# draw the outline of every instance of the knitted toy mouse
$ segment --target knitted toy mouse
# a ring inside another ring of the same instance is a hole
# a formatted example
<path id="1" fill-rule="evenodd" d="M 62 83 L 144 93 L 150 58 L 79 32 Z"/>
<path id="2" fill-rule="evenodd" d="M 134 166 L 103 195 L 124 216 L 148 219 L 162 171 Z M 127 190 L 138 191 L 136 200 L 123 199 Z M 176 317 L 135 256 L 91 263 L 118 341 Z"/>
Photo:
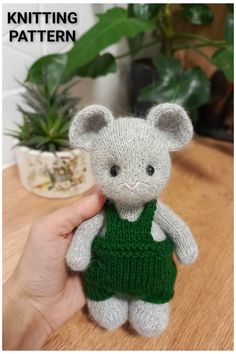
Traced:
<path id="1" fill-rule="evenodd" d="M 141 336 L 157 336 L 168 326 L 169 302 L 173 296 L 177 270 L 173 258 L 174 250 L 179 261 L 184 264 L 190 264 L 197 258 L 198 248 L 187 225 L 169 208 L 157 199 L 167 182 L 171 168 L 171 162 L 169 152 L 181 149 L 191 140 L 193 131 L 191 122 L 183 108 L 178 105 L 166 103 L 153 107 L 147 116 L 147 120 L 128 117 L 114 118 L 109 109 L 99 105 L 88 106 L 77 114 L 73 121 L 70 131 L 70 141 L 76 147 L 90 151 L 93 172 L 97 184 L 103 192 L 107 199 L 104 209 L 94 217 L 83 222 L 75 231 L 66 256 L 67 265 L 73 270 L 83 272 L 83 283 L 90 314 L 101 326 L 109 330 L 114 330 L 129 320 L 130 324 Z"/>

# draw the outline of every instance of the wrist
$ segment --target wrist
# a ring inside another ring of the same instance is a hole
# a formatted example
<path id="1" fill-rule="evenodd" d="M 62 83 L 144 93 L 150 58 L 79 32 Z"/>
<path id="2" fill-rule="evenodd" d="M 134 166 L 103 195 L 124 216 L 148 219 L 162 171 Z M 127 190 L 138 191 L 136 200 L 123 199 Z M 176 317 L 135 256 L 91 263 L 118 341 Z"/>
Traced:
<path id="1" fill-rule="evenodd" d="M 19 285 L 13 275 L 4 285 L 3 290 L 3 347 L 5 350 L 13 349 L 40 349 L 50 334 L 52 330 L 43 316 L 32 304 L 29 297 Z"/>

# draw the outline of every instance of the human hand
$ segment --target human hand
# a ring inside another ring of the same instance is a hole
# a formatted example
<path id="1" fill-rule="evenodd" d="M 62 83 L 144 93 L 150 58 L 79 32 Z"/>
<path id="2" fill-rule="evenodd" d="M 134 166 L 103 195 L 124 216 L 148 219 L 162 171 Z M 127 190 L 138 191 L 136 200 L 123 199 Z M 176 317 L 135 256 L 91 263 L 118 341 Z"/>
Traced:
<path id="1" fill-rule="evenodd" d="M 73 230 L 85 220 L 95 215 L 101 210 L 104 203 L 104 197 L 98 192 L 97 192 L 62 208 L 34 222 L 31 228 L 29 236 L 22 256 L 13 274 L 4 286 L 3 316 L 4 324 L 3 340 L 5 349 L 32 349 L 41 347 L 50 333 L 72 316 L 75 312 L 83 307 L 85 303 L 85 299 L 78 274 L 69 274 L 66 266 L 65 259 L 66 252 L 70 242 Z M 25 319 L 29 328 L 25 328 L 25 333 L 22 333 Z M 17 329 L 17 323 L 19 323 L 18 335 L 13 331 Z M 14 326 L 11 324 L 14 320 Z"/>

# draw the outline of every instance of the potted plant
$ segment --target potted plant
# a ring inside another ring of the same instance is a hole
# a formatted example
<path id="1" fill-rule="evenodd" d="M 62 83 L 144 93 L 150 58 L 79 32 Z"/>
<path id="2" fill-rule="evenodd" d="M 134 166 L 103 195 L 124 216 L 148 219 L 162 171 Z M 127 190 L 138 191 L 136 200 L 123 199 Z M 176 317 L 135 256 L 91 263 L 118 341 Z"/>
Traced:
<path id="1" fill-rule="evenodd" d="M 184 67 L 178 56 L 181 50 L 190 50 L 206 59 L 217 67 L 229 84 L 232 96 L 233 88 L 232 83 L 233 77 L 233 5 L 225 5 L 228 12 L 224 30 L 225 38 L 214 40 L 195 34 L 178 30 L 174 24 L 177 17 L 195 26 L 206 26 L 212 22 L 215 14 L 207 4 L 182 4 L 178 5 L 166 3 L 167 4 L 129 4 L 127 9 L 114 7 L 99 15 L 97 23 L 79 38 L 67 53 L 48 55 L 35 62 L 30 69 L 26 80 L 32 82 L 40 84 L 46 73 L 48 82 L 53 85 L 56 77 L 50 69 L 55 66 L 60 73 L 56 78 L 60 84 L 70 81 L 74 76 L 95 78 L 117 70 L 117 61 L 128 56 L 131 60 L 131 79 L 133 89 L 131 91 L 132 109 L 137 114 L 141 115 L 154 103 L 159 103 L 165 101 L 180 103 L 188 110 L 196 129 L 202 130 L 198 127 L 199 115 L 199 108 L 209 103 L 214 95 L 212 87 L 212 82 L 201 68 L 195 65 L 188 67 Z M 103 50 L 118 42 L 123 38 L 127 38 L 129 45 L 129 50 L 116 56 Z M 162 47 L 155 53 L 154 58 L 146 57 L 145 49 L 158 44 Z M 214 54 L 207 55 L 202 49 L 205 47 L 213 49 Z M 137 54 L 141 55 L 141 59 L 135 59 Z M 212 134 L 205 131 L 208 136 Z M 233 99 L 229 97 L 229 103 Z"/>
<path id="2" fill-rule="evenodd" d="M 157 28 L 152 34 L 154 41 L 160 43 L 160 54 L 153 59 L 147 58 L 137 59 L 133 56 L 131 73 L 132 79 L 132 105 L 134 110 L 138 115 L 142 115 L 155 103 L 161 103 L 166 101 L 179 103 L 187 109 L 192 119 L 196 131 L 201 134 L 229 141 L 233 141 L 233 121 L 232 117 L 233 113 L 233 37 L 233 6 L 228 4 L 228 15 L 225 22 L 224 31 L 224 39 L 214 40 L 189 32 L 181 32 L 176 24 L 177 20 L 190 23 L 192 28 L 197 27 L 205 28 L 213 21 L 214 13 L 208 5 L 202 4 L 184 4 L 180 5 L 164 4 L 129 4 L 128 9 L 130 14 L 151 19 L 156 23 Z M 201 57 L 217 69 L 211 77 L 207 77 L 203 67 L 198 66 L 198 61 Z M 131 52 L 136 53 L 144 36 L 140 34 L 129 42 Z M 179 53 L 184 50 L 192 51 L 191 56 L 185 55 L 187 59 L 181 61 Z M 203 48 L 210 49 L 211 55 L 207 55 Z"/>
<path id="3" fill-rule="evenodd" d="M 17 106 L 22 115 L 23 122 L 17 126 L 16 130 L 7 133 L 15 139 L 15 147 L 18 169 L 21 182 L 26 189 L 38 195 L 49 198 L 64 198 L 73 196 L 84 192 L 93 186 L 94 182 L 90 167 L 89 153 L 76 149 L 72 149 L 69 143 L 68 134 L 70 123 L 76 112 L 77 103 L 80 102 L 78 98 L 70 97 L 69 92 L 70 86 L 63 88 L 58 87 L 53 89 L 53 91 L 49 91 L 47 85 L 39 85 L 27 83 L 23 85 L 25 91 L 22 96 L 27 107 Z"/>

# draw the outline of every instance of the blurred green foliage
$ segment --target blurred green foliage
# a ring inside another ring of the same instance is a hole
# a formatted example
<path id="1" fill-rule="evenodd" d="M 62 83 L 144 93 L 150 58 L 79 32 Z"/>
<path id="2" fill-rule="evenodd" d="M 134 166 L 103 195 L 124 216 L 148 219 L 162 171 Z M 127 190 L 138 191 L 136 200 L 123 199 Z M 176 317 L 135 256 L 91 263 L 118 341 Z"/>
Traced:
<path id="1" fill-rule="evenodd" d="M 101 14 L 97 14 L 98 22 L 76 41 L 71 49 L 67 53 L 49 55 L 41 58 L 34 63 L 29 70 L 26 81 L 40 85 L 46 85 L 49 92 L 53 93 L 59 85 L 66 83 L 76 76 L 94 78 L 117 71 L 117 61 L 122 58 L 128 56 L 134 59 L 136 54 L 148 47 L 161 43 L 162 54 L 158 54 L 154 60 L 154 66 L 157 71 L 158 80 L 154 85 L 147 87 L 140 92 L 140 100 L 149 99 L 156 102 L 169 101 L 178 102 L 193 112 L 191 113 L 195 118 L 197 108 L 210 100 L 209 80 L 200 68 L 193 68 L 187 71 L 182 69 L 176 59 L 173 59 L 173 54 L 180 49 L 189 48 L 203 56 L 216 66 L 226 77 L 229 81 L 233 81 L 233 4 L 226 4 L 229 12 L 225 25 L 225 38 L 221 40 L 216 40 L 190 33 L 176 32 L 173 25 L 174 18 L 178 16 L 196 26 L 206 26 L 213 21 L 214 15 L 210 7 L 205 4 L 181 4 L 177 12 L 172 4 L 129 4 L 127 8 L 114 7 Z M 104 55 L 104 50 L 118 42 L 123 38 L 128 38 L 129 51 L 116 57 L 108 51 Z M 217 49 L 213 57 L 208 57 L 201 49 L 209 46 Z M 150 33 L 152 39 L 149 43 L 144 42 L 147 33 Z"/>

